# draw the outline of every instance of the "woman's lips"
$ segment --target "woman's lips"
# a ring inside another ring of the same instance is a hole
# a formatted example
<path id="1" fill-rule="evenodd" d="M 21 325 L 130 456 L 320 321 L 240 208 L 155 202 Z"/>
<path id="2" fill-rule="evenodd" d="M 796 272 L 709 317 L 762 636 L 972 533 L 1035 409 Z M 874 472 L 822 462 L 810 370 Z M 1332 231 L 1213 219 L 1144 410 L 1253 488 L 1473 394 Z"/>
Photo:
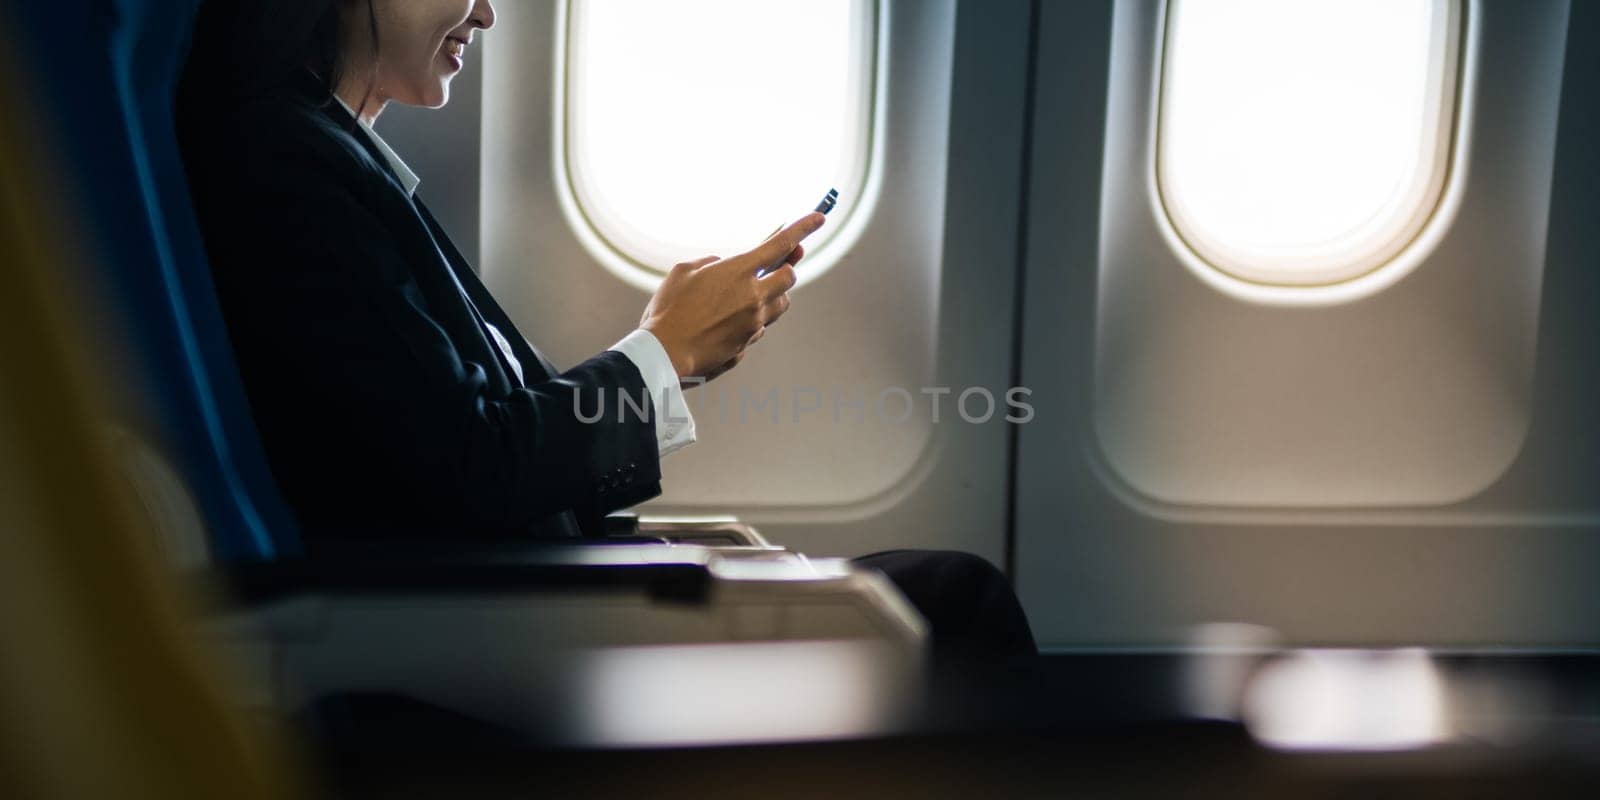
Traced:
<path id="1" fill-rule="evenodd" d="M 447 38 L 444 44 L 443 51 L 451 62 L 454 69 L 459 70 L 464 67 L 464 56 L 467 42 L 454 38 Z"/>

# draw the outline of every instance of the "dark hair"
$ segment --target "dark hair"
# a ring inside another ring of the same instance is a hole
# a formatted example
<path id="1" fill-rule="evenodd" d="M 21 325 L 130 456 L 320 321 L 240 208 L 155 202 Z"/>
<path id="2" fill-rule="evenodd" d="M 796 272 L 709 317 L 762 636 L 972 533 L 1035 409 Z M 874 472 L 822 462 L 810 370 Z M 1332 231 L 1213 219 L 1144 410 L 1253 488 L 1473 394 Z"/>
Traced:
<path id="1" fill-rule="evenodd" d="M 341 45 L 346 39 L 342 6 L 352 0 L 205 0 L 198 13 L 191 39 L 192 45 L 178 93 L 179 117 L 207 114 L 314 80 L 323 103 L 330 103 L 349 68 Z M 377 53 L 378 27 L 372 0 L 355 0 L 366 6 L 371 41 Z M 368 100 L 364 97 L 356 112 L 363 112 Z M 376 80 L 376 58 L 373 79 L 368 83 L 369 93 Z"/>

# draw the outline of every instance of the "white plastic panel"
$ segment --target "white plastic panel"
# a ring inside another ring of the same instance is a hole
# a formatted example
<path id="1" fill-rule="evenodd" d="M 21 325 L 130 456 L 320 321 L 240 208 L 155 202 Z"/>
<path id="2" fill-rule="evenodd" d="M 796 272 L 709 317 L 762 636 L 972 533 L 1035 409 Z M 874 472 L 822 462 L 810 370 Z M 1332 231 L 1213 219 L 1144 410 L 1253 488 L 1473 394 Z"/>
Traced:
<path id="1" fill-rule="evenodd" d="M 1292 508 L 1427 506 L 1456 502 L 1489 487 L 1515 458 L 1528 425 L 1535 339 L 1554 148 L 1559 59 L 1518 63 L 1518 81 L 1530 89 L 1517 99 L 1481 96 L 1477 88 L 1481 29 L 1468 9 L 1453 168 L 1425 242 L 1416 244 L 1415 263 L 1381 289 L 1354 281 L 1335 293 L 1295 299 L 1304 287 L 1282 287 L 1270 298 L 1229 291 L 1183 263 L 1189 251 L 1162 211 L 1155 173 L 1163 13 L 1173 5 L 1133 3 L 1118 7 L 1102 190 L 1094 421 L 1107 478 L 1132 501 L 1165 507 Z"/>
<path id="2" fill-rule="evenodd" d="M 1178 246 L 1160 230 L 1149 149 L 1163 2 L 1126 0 L 1116 3 L 1042 3 L 1024 330 L 1023 381 L 1051 400 L 1018 435 L 1016 581 L 1041 645 L 1070 649 L 1191 647 L 1195 625 L 1230 620 L 1267 626 L 1294 645 L 1464 648 L 1593 647 L 1600 602 L 1593 588 L 1600 538 L 1594 506 L 1594 352 L 1596 162 L 1591 154 L 1600 9 L 1564 0 L 1482 0 L 1468 4 L 1462 104 L 1470 103 L 1460 202 L 1433 256 L 1389 288 L 1358 300 L 1301 306 L 1246 302 L 1205 282 L 1177 260 Z M 1263 488 L 1310 492 L 1338 459 L 1359 459 L 1327 487 L 1351 495 L 1389 479 L 1395 495 L 1486 480 L 1490 488 L 1465 500 L 1427 505 L 1265 505 L 1168 502 L 1146 489 L 1245 493 Z M 1352 440 L 1278 424 L 1273 400 L 1326 396 L 1322 419 L 1346 419 Z M 1214 418 L 1182 408 L 1231 382 L 1258 422 L 1231 413 Z M 1505 436 L 1512 469 L 1472 459 L 1487 432 Z M 1103 451 L 1116 436 L 1125 457 L 1156 446 L 1179 450 L 1182 458 L 1111 461 Z M 1289 440 L 1227 440 L 1253 423 Z M 1538 389 L 1525 382 L 1537 315 Z M 1408 397 L 1415 414 L 1372 416 Z M 1363 468 L 1377 474 L 1364 488 L 1347 477 Z M 1111 419 L 1147 429 L 1124 434 L 1105 425 Z M 1144 408 L 1119 411 L 1115 402 L 1132 398 Z M 1526 438 L 1515 423 L 1532 418 Z"/>

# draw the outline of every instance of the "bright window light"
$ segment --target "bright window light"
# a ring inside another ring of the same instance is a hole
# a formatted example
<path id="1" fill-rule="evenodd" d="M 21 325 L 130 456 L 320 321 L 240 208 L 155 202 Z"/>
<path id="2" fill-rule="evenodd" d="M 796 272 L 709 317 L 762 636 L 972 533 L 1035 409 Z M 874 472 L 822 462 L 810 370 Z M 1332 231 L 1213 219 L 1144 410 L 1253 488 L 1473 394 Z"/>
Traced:
<path id="1" fill-rule="evenodd" d="M 1316 286 L 1345 282 L 1383 267 L 1417 237 L 1438 204 L 1449 170 L 1462 10 L 1457 0 L 1172 0 L 1168 6 L 1156 163 L 1157 188 L 1176 233 L 1208 265 L 1248 282 L 1286 286 Z"/>
<path id="2" fill-rule="evenodd" d="M 819 253 L 861 198 L 871 149 L 877 4 L 873 0 L 569 0 L 565 49 L 564 164 L 572 201 L 592 232 L 629 268 L 651 281 L 674 263 L 709 254 L 728 255 L 751 247 L 778 226 L 812 209 L 831 186 L 843 195 L 824 230 L 807 242 L 808 252 Z"/>

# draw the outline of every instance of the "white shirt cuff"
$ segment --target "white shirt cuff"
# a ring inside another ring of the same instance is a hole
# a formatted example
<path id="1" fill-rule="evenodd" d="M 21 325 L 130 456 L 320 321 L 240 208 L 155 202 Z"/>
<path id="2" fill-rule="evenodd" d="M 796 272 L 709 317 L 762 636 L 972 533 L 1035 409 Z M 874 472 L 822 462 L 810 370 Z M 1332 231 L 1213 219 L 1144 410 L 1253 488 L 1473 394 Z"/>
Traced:
<path id="1" fill-rule="evenodd" d="M 663 457 L 696 441 L 695 424 L 681 389 L 679 378 L 664 348 L 649 330 L 638 329 L 629 334 L 610 349 L 621 353 L 631 361 L 639 371 L 647 388 L 655 410 L 654 419 L 659 456 Z"/>

